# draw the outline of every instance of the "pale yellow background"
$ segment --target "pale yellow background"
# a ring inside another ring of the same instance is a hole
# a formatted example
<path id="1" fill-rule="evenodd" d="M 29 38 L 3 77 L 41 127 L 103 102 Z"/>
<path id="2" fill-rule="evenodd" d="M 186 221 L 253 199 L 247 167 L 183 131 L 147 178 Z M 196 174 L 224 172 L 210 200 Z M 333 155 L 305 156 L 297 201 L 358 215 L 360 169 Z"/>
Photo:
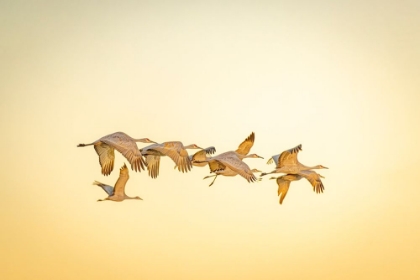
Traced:
<path id="1" fill-rule="evenodd" d="M 4 1 L 0 3 L 0 140 L 1 158 L 0 247 L 1 279 L 420 279 L 420 189 L 419 185 L 420 59 L 420 1 L 42 1 Z M 268 180 L 250 184 L 240 177 L 219 177 L 210 189 L 208 180 L 201 179 L 209 173 L 208 168 L 195 168 L 188 174 L 178 172 L 169 158 L 163 158 L 159 178 L 151 179 L 146 172 L 136 173 L 131 170 L 126 193 L 141 196 L 144 201 L 95 202 L 107 195 L 92 183 L 95 179 L 113 185 L 126 158 L 117 153 L 114 171 L 108 178 L 101 175 L 97 155 L 92 147 L 76 148 L 78 143 L 88 143 L 115 131 L 123 131 L 135 138 L 147 137 L 158 142 L 176 140 L 205 147 L 215 145 L 218 153 L 234 149 L 254 130 L 256 141 L 252 151 L 266 158 L 244 160 L 253 168 L 269 171 L 274 167 L 266 165 L 268 157 L 302 143 L 301 161 L 308 165 L 323 164 L 331 169 L 323 170 L 325 193 L 317 196 L 305 180 L 293 183 L 282 206 L 278 204 L 276 182 Z"/>

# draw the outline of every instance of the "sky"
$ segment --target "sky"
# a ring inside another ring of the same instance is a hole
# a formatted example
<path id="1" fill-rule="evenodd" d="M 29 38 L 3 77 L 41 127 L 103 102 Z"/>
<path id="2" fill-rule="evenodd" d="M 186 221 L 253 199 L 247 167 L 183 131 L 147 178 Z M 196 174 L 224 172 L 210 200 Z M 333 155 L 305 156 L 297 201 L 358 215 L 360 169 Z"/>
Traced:
<path id="1" fill-rule="evenodd" d="M 420 140 L 420 79 L 420 1 L 414 1 L 104 1 L 2 1 L 0 5 L 0 105 L 2 201 L 0 205 L 1 279 L 394 279 L 419 279 L 420 232 L 419 179 L 420 153 L 416 146 Z M 261 182 L 249 183 L 241 177 L 220 177 L 209 188 L 208 167 L 194 168 L 189 173 L 180 173 L 169 158 L 162 158 L 159 177 L 152 180 L 145 171 L 131 173 L 125 191 L 144 200 L 96 202 L 106 197 L 106 193 L 91 183 L 95 180 L 113 185 L 118 177 L 118 170 L 127 160 L 117 152 L 113 171 L 109 177 L 101 174 L 97 155 L 92 147 L 76 148 L 78 143 L 89 143 L 119 130 L 135 138 L 147 137 L 159 143 L 175 140 L 204 147 L 215 146 L 218 153 L 233 150 L 253 131 L 256 139 L 251 151 L 265 158 L 243 160 L 251 167 L 267 172 L 275 167 L 266 163 L 271 156 L 302 143 L 299 161 L 307 165 L 321 164 L 330 168 L 320 171 L 326 191 L 317 195 L 306 180 L 293 182 L 282 205 L 278 203 L 276 182 L 265 177 Z"/>

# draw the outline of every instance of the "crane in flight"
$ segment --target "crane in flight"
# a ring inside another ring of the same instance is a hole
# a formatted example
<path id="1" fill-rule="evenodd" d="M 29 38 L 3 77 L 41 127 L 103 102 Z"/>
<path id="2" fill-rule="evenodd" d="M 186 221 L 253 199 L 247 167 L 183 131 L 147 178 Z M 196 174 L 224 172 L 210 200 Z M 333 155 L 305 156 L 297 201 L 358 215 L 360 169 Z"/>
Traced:
<path id="1" fill-rule="evenodd" d="M 302 146 L 301 144 L 297 146 L 288 150 L 282 152 L 281 154 L 272 156 L 268 161 L 267 164 L 274 162 L 276 163 L 276 169 L 270 172 L 265 173 L 261 173 L 260 177 L 261 176 L 274 173 L 298 174 L 302 171 L 306 170 L 319 169 L 327 169 L 329 168 L 322 165 L 311 166 L 307 166 L 302 164 L 298 161 L 297 156 L 298 152 L 302 150 Z"/>
<path id="2" fill-rule="evenodd" d="M 93 145 L 95 150 L 99 157 L 99 162 L 101 166 L 101 171 L 103 175 L 108 176 L 112 171 L 114 167 L 114 162 L 115 156 L 114 151 L 115 149 L 121 153 L 129 162 L 131 165 L 132 170 L 140 172 L 144 167 L 145 163 L 141 153 L 138 148 L 136 142 L 151 143 L 157 143 L 147 138 L 135 139 L 126 134 L 122 132 L 116 132 L 105 136 L 91 143 L 87 144 L 80 144 L 76 147 L 83 147 Z"/>
<path id="3" fill-rule="evenodd" d="M 168 141 L 160 144 L 156 143 L 139 150 L 145 156 L 149 176 L 153 178 L 157 177 L 159 173 L 160 159 L 163 156 L 167 156 L 171 158 L 175 163 L 179 171 L 186 172 L 190 171 L 192 167 L 192 164 L 188 153 L 185 149 L 203 149 L 195 144 L 184 146 L 182 142 L 178 141 Z"/>
<path id="4" fill-rule="evenodd" d="M 260 172 L 255 169 L 254 171 L 250 169 L 248 165 L 242 161 L 245 158 L 263 158 L 256 154 L 248 154 L 254 143 L 255 139 L 255 134 L 253 131 L 238 147 L 238 149 L 234 151 L 229 151 L 218 155 L 213 157 L 202 157 L 198 159 L 193 160 L 193 164 L 199 164 L 208 163 L 210 169 L 210 173 L 215 173 L 215 175 L 206 176 L 202 179 L 205 179 L 211 177 L 215 177 L 209 186 L 213 184 L 218 175 L 229 176 L 235 176 L 238 174 L 243 177 L 249 182 L 258 181 L 253 172 Z"/>
<path id="5" fill-rule="evenodd" d="M 320 178 L 324 178 L 323 176 L 313 171 L 309 170 L 304 170 L 297 174 L 287 174 L 282 176 L 276 177 L 272 177 L 269 179 L 276 179 L 278 187 L 278 196 L 280 196 L 279 202 L 281 205 L 289 189 L 290 183 L 293 181 L 297 181 L 303 178 L 305 178 L 309 181 L 313 188 L 316 193 L 322 193 L 324 190 L 324 186 Z"/>
<path id="6" fill-rule="evenodd" d="M 132 197 L 126 195 L 125 191 L 125 187 L 127 182 L 129 178 L 129 172 L 127 167 L 124 162 L 124 164 L 120 169 L 120 173 L 119 177 L 116 182 L 114 187 L 113 187 L 94 180 L 93 185 L 96 185 L 102 188 L 108 195 L 109 196 L 104 199 L 100 199 L 97 201 L 104 201 L 109 200 L 113 201 L 120 202 L 126 199 L 136 199 L 141 200 L 143 199 L 138 196 Z"/>

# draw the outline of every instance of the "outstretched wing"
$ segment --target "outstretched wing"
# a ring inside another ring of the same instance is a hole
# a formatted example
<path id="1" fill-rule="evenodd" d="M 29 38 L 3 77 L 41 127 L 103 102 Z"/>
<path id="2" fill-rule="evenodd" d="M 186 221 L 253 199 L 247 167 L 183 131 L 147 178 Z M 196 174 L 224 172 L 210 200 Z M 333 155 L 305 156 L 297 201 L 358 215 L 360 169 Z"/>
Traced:
<path id="1" fill-rule="evenodd" d="M 161 145 L 154 147 L 154 149 L 170 157 L 175 163 L 178 168 L 178 170 L 183 172 L 187 172 L 191 169 L 192 165 L 188 153 L 185 149 L 182 143 L 178 141 L 172 141 L 170 142 L 166 142 Z"/>
<path id="2" fill-rule="evenodd" d="M 218 159 L 217 160 L 221 162 L 221 163 L 237 173 L 241 176 L 245 178 L 248 182 L 253 182 L 257 180 L 257 179 L 254 174 L 246 163 L 245 163 L 238 157 L 234 155 L 228 155 L 228 156 Z"/>
<path id="3" fill-rule="evenodd" d="M 205 149 L 203 149 L 199 151 L 194 154 L 189 156 L 189 160 L 191 161 L 193 165 L 198 166 L 203 166 L 207 165 L 206 159 L 207 160 L 210 158 L 207 158 L 207 154 L 213 154 L 217 151 L 216 150 L 213 146 Z"/>
<path id="4" fill-rule="evenodd" d="M 107 185 L 97 181 L 95 181 L 94 180 L 93 185 L 96 185 L 100 187 L 110 196 L 112 196 L 114 193 L 114 187 Z"/>
<path id="5" fill-rule="evenodd" d="M 252 147 L 254 143 L 255 137 L 255 135 L 253 131 L 245 140 L 241 143 L 236 151 L 238 153 L 243 155 L 247 155 Z"/>
<path id="6" fill-rule="evenodd" d="M 277 167 L 275 168 L 280 168 L 286 165 L 294 165 L 298 164 L 297 155 L 300 150 L 302 150 L 302 146 L 300 143 L 299 145 L 295 147 L 285 151 L 281 153 L 277 163 Z"/>
<path id="7" fill-rule="evenodd" d="M 113 148 L 105 143 L 101 142 L 97 142 L 99 143 L 94 144 L 94 148 L 97 153 L 99 157 L 99 162 L 102 168 L 101 173 L 106 176 L 107 176 L 112 172 L 114 165 L 114 161 L 115 157 L 114 152 L 114 148 Z"/>
<path id="8" fill-rule="evenodd" d="M 207 153 L 205 149 L 201 150 L 197 152 L 190 157 L 191 161 L 205 161 L 207 159 L 206 155 Z"/>
<path id="9" fill-rule="evenodd" d="M 317 193 L 322 193 L 324 190 L 324 186 L 322 182 L 319 174 L 314 171 L 308 170 L 304 170 L 306 171 L 302 171 L 298 174 L 300 175 L 308 180 L 313 187 L 313 190 Z"/>
<path id="10" fill-rule="evenodd" d="M 114 188 L 114 195 L 119 196 L 124 196 L 125 194 L 125 187 L 127 182 L 129 178 L 129 172 L 127 166 L 124 164 L 120 169 L 120 173 L 119 177 L 116 182 Z"/>
<path id="11" fill-rule="evenodd" d="M 146 158 L 147 167 L 149 176 L 153 178 L 157 178 L 158 174 L 159 175 L 160 157 L 161 156 L 155 155 L 147 155 Z"/>
<path id="12" fill-rule="evenodd" d="M 279 202 L 281 205 L 285 197 L 286 196 L 289 189 L 290 183 L 290 181 L 286 180 L 283 179 L 281 175 L 280 177 L 277 178 L 278 190 L 278 196 L 280 196 Z"/>
<path id="13" fill-rule="evenodd" d="M 208 162 L 208 164 L 210 169 L 210 173 L 215 173 L 219 171 L 222 171 L 226 169 L 226 166 L 221 162 L 217 160 L 212 160 Z"/>
<path id="14" fill-rule="evenodd" d="M 274 162 L 277 166 L 278 162 L 279 159 L 280 155 L 281 154 L 276 154 L 278 155 L 274 155 L 271 157 L 270 158 L 267 162 L 267 164 L 270 164 Z"/>
<path id="15" fill-rule="evenodd" d="M 121 153 L 130 163 L 133 170 L 138 171 L 144 170 L 145 163 L 141 153 L 138 148 L 135 142 L 130 138 L 126 135 L 121 133 L 115 133 L 102 138 L 100 140 L 105 143 L 112 147 Z"/>
<path id="16" fill-rule="evenodd" d="M 208 147 L 204 149 L 207 155 L 208 154 L 213 154 L 217 151 L 216 150 L 214 146 L 209 146 L 211 147 Z"/>

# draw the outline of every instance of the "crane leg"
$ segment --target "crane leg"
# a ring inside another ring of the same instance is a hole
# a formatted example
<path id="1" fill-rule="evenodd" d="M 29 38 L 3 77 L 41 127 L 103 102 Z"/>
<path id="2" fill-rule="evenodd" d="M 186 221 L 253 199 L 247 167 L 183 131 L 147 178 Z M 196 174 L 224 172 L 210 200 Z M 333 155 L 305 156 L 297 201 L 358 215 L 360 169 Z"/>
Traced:
<path id="1" fill-rule="evenodd" d="M 212 186 L 218 175 L 213 176 L 215 177 L 209 186 L 209 187 Z"/>

